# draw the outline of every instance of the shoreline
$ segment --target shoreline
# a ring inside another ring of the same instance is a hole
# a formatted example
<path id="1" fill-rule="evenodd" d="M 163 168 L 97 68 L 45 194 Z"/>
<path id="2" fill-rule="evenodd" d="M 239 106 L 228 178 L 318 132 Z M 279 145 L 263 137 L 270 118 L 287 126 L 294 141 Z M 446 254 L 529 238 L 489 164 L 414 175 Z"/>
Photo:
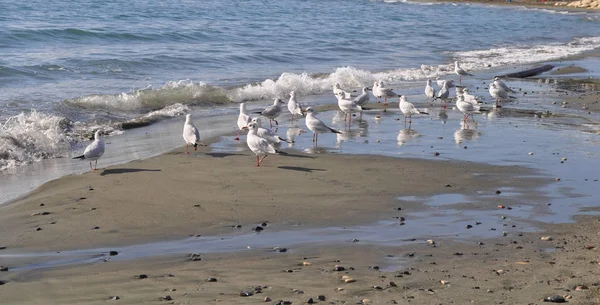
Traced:
<path id="1" fill-rule="evenodd" d="M 596 6 L 598 2 L 586 2 L 585 0 L 555 1 L 531 0 L 518 0 L 514 1 L 502 0 L 435 0 L 436 2 L 445 3 L 458 3 L 467 4 L 471 3 L 488 5 L 499 6 L 517 7 L 519 6 L 531 8 L 541 8 L 555 10 L 567 10 L 577 12 L 585 11 L 590 12 L 596 12 L 600 11 L 600 6 Z M 594 7 L 590 7 L 590 3 L 593 3 Z"/>

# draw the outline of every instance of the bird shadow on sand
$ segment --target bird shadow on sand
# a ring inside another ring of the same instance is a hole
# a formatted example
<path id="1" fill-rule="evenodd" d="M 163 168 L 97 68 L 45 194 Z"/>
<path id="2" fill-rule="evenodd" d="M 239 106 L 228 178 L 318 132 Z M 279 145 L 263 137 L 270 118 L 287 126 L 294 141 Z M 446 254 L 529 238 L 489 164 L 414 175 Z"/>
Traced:
<path id="1" fill-rule="evenodd" d="M 301 154 L 298 154 L 290 153 L 282 151 L 278 151 L 278 154 L 287 157 L 304 158 L 315 159 L 315 157 Z"/>
<path id="2" fill-rule="evenodd" d="M 327 171 L 324 169 L 319 169 L 303 167 L 291 166 L 279 166 L 278 168 L 286 170 L 299 171 L 304 172 L 308 172 L 310 173 L 314 171 Z"/>
<path id="3" fill-rule="evenodd" d="M 217 152 L 212 152 L 210 153 L 206 153 L 207 156 L 210 156 L 216 158 L 223 158 L 231 156 L 247 156 L 244 154 L 233 153 Z"/>
<path id="4" fill-rule="evenodd" d="M 123 174 L 127 173 L 144 172 L 158 172 L 162 170 L 158 169 L 142 169 L 128 168 L 124 168 L 120 169 L 118 168 L 116 169 L 105 169 L 100 175 L 102 176 L 114 174 Z"/>

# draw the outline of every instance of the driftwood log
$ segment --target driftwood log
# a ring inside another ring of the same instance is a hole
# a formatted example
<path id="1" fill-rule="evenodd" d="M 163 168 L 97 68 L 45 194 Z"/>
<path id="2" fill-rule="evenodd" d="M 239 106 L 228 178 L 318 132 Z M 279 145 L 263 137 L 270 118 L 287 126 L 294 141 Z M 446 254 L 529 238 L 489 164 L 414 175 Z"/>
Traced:
<path id="1" fill-rule="evenodd" d="M 537 75 L 551 70 L 555 67 L 552 65 L 547 64 L 542 66 L 530 69 L 523 71 L 511 73 L 506 74 L 497 76 L 497 77 L 504 78 L 524 78 Z"/>

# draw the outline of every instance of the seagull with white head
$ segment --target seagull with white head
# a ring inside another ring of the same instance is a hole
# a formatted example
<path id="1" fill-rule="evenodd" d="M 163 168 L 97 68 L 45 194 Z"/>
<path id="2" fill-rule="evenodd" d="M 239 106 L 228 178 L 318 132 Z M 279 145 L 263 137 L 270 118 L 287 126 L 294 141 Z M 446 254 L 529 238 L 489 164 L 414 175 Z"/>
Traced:
<path id="1" fill-rule="evenodd" d="M 97 169 L 97 160 L 104 154 L 105 150 L 105 144 L 103 140 L 100 135 L 101 130 L 97 130 L 94 135 L 94 141 L 89 144 L 84 151 L 83 155 L 77 156 L 72 159 L 89 160 L 90 164 L 90 169 L 93 171 Z M 92 169 L 92 161 L 96 161 L 94 166 Z"/>

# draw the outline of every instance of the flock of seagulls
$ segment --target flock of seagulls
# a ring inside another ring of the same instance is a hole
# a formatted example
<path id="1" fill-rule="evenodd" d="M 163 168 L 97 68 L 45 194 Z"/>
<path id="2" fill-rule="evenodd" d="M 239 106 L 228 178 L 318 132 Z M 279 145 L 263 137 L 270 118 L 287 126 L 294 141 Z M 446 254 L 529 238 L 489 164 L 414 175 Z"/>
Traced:
<path id="1" fill-rule="evenodd" d="M 363 87 L 360 95 L 354 97 L 350 92 L 343 90 L 339 83 L 333 84 L 333 93 L 337 100 L 339 109 L 344 113 L 344 120 L 348 122 L 349 129 L 354 113 L 360 113 L 360 118 L 370 100 L 370 90 L 379 104 L 383 98 L 383 105 L 387 107 L 387 99 L 395 97 L 399 98 L 399 110 L 403 113 L 405 126 L 408 118 L 409 130 L 413 115 L 428 114 L 428 109 L 419 109 L 407 101 L 407 97 L 396 93 L 391 89 L 385 87 L 383 81 L 375 81 L 372 88 Z M 259 116 L 254 118 L 248 113 L 245 103 L 240 103 L 240 109 L 237 121 L 238 132 L 235 140 L 239 140 L 240 133 L 244 130 L 248 130 L 246 142 L 251 151 L 256 155 L 256 167 L 260 165 L 269 154 L 279 153 L 275 145 L 284 142 L 293 143 L 293 140 L 280 137 L 272 130 L 264 126 Z M 441 88 L 436 92 L 431 80 L 427 80 L 424 91 L 426 98 L 432 102 L 439 98 L 442 102 L 441 107 L 445 109 L 447 101 L 450 97 L 450 88 L 456 87 L 456 108 L 463 113 L 463 124 L 467 124 L 468 118 L 474 119 L 473 115 L 481 110 L 479 102 L 474 95 L 470 94 L 467 88 L 461 86 L 462 76 L 474 76 L 460 67 L 455 61 L 455 72 L 459 77 L 459 83 L 457 87 L 452 80 L 437 80 L 437 85 Z M 312 107 L 305 108 L 297 101 L 296 92 L 291 90 L 287 108 L 292 117 L 292 122 L 301 116 L 305 116 L 305 125 L 313 134 L 313 144 L 318 147 L 318 135 L 326 133 L 344 134 L 344 132 L 330 127 L 317 117 L 316 112 Z M 87 146 L 83 154 L 72 159 L 90 160 L 90 170 L 96 170 L 97 160 L 104 154 L 105 148 L 104 143 L 98 130 L 92 143 Z M 205 146 L 200 140 L 199 130 L 193 124 L 191 114 L 187 114 L 183 129 L 183 138 L 186 144 L 186 154 L 190 154 L 188 148 L 191 144 L 196 152 L 198 146 Z M 515 92 L 496 76 L 489 86 L 489 93 L 495 100 L 495 107 L 501 107 L 500 103 L 513 98 L 508 94 Z M 253 112 L 268 119 L 271 128 L 275 125 L 279 125 L 277 119 L 282 113 L 285 102 L 277 97 L 272 104 L 261 111 Z M 96 162 L 92 169 L 92 161 Z"/>

